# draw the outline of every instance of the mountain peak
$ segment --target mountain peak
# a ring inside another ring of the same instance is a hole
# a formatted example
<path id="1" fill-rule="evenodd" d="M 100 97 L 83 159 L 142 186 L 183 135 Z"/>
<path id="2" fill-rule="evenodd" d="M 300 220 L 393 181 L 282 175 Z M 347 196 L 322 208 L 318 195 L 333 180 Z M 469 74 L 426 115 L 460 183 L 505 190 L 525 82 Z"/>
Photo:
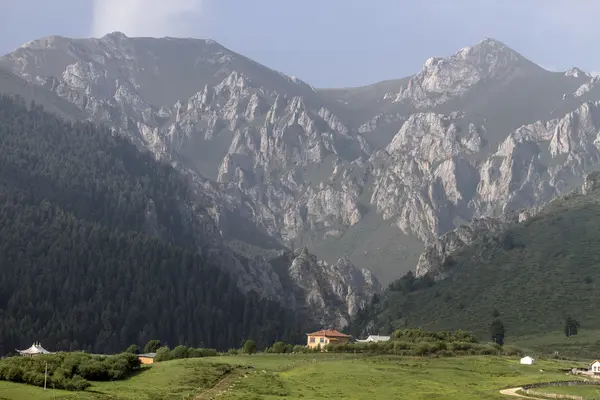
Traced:
<path id="1" fill-rule="evenodd" d="M 507 48 L 507 46 L 503 43 L 495 39 L 491 38 L 484 38 L 484 39 L 478 42 L 475 46 L 485 47 L 500 48 Z"/>
<path id="2" fill-rule="evenodd" d="M 503 79 L 519 73 L 541 71 L 542 69 L 502 43 L 494 39 L 487 38 L 472 46 L 464 47 L 448 58 L 434 57 L 428 59 L 419 73 L 411 78 L 408 83 L 402 86 L 394 101 L 395 102 L 409 101 L 420 107 L 429 107 L 438 105 L 465 94 L 470 88 L 479 83 Z"/>
<path id="3" fill-rule="evenodd" d="M 593 77 L 588 73 L 577 67 L 573 67 L 571 68 L 565 72 L 565 76 L 577 78 L 582 77 L 589 78 Z"/>
<path id="4" fill-rule="evenodd" d="M 115 31 L 105 35 L 103 38 L 118 39 L 128 39 L 128 36 L 122 32 L 120 31 Z"/>

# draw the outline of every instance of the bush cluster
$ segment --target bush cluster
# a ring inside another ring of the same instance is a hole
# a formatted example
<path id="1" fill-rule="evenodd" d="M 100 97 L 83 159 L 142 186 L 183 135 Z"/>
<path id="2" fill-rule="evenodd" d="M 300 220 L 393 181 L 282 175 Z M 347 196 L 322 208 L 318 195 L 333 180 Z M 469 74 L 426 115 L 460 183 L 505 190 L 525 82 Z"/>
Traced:
<path id="1" fill-rule="evenodd" d="M 502 346 L 492 343 L 484 344 L 469 342 L 421 341 L 423 342 L 413 341 L 411 342 L 407 341 L 391 340 L 387 342 L 367 343 L 354 343 L 334 345 L 330 344 L 324 347 L 325 351 L 340 353 L 359 353 L 385 355 L 418 356 L 426 356 L 430 355 L 445 356 L 476 355 L 503 355 L 512 356 L 521 354 L 520 350 L 511 346 Z"/>
<path id="2" fill-rule="evenodd" d="M 188 347 L 180 345 L 172 349 L 167 346 L 160 347 L 156 352 L 154 360 L 156 362 L 187 358 L 193 358 L 210 357 L 217 356 L 218 352 L 214 349 Z"/>
<path id="3" fill-rule="evenodd" d="M 304 353 L 318 352 L 322 349 L 320 347 L 314 348 L 309 348 L 303 345 L 294 345 L 281 341 L 279 341 L 274 343 L 271 347 L 267 347 L 262 353 L 281 354 Z"/>
<path id="4" fill-rule="evenodd" d="M 391 339 L 410 342 L 454 342 L 477 343 L 479 342 L 476 336 L 469 332 L 462 330 L 433 332 L 425 330 L 421 328 L 415 328 L 411 329 L 406 329 L 396 330 L 393 334 Z"/>
<path id="5" fill-rule="evenodd" d="M 59 353 L 51 355 L 43 355 L 32 357 L 15 356 L 0 360 L 0 380 L 22 383 L 43 387 L 46 365 L 48 369 L 47 386 L 53 388 L 69 390 L 84 390 L 91 385 L 89 381 L 106 381 L 123 379 L 140 367 L 140 362 L 135 355 L 126 353 L 110 356 L 94 356 L 84 353 Z"/>

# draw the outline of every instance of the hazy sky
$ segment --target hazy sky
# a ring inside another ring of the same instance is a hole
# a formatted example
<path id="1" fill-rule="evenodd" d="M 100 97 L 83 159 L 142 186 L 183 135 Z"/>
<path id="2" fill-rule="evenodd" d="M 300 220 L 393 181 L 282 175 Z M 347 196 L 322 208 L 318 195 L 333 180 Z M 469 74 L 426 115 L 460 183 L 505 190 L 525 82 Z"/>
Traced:
<path id="1" fill-rule="evenodd" d="M 230 48 L 270 67 L 301 78 L 317 87 L 355 86 L 408 75 L 417 72 L 429 56 L 448 56 L 462 47 L 473 44 L 487 37 L 498 39 L 548 69 L 565 70 L 575 65 L 591 72 L 600 71 L 600 51 L 596 50 L 600 39 L 600 0 L 301 0 L 0 0 L 0 53 L 7 53 L 27 41 L 52 34 L 77 37 L 99 36 L 118 29 L 129 36 L 173 36 L 211 38 Z"/>

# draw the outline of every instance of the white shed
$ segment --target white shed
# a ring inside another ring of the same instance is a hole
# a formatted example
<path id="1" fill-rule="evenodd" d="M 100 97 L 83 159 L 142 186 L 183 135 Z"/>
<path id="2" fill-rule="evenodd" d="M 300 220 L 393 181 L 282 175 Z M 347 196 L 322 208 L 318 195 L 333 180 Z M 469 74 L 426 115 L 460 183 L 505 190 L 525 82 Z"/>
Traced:
<path id="1" fill-rule="evenodd" d="M 368 339 L 358 340 L 356 341 L 359 343 L 363 343 L 380 342 L 384 342 L 389 341 L 391 337 L 389 336 L 371 335 L 366 338 Z"/>
<path id="2" fill-rule="evenodd" d="M 600 373 L 600 361 L 596 360 L 594 360 L 590 365 L 588 371 L 595 373 Z"/>
<path id="3" fill-rule="evenodd" d="M 524 364 L 529 365 L 535 364 L 535 359 L 529 356 L 526 356 L 522 358 L 521 357 L 520 364 Z"/>

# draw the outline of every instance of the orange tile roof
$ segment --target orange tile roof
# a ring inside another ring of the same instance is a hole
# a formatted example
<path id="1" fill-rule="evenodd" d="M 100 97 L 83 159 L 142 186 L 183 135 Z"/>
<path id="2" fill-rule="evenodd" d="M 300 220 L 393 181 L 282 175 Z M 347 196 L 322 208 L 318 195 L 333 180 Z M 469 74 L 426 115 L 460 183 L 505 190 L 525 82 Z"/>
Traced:
<path id="1" fill-rule="evenodd" d="M 307 336 L 315 336 L 334 337 L 340 337 L 347 338 L 351 335 L 347 335 L 335 330 L 331 330 L 327 329 L 329 330 L 322 330 L 312 333 L 308 333 Z"/>

